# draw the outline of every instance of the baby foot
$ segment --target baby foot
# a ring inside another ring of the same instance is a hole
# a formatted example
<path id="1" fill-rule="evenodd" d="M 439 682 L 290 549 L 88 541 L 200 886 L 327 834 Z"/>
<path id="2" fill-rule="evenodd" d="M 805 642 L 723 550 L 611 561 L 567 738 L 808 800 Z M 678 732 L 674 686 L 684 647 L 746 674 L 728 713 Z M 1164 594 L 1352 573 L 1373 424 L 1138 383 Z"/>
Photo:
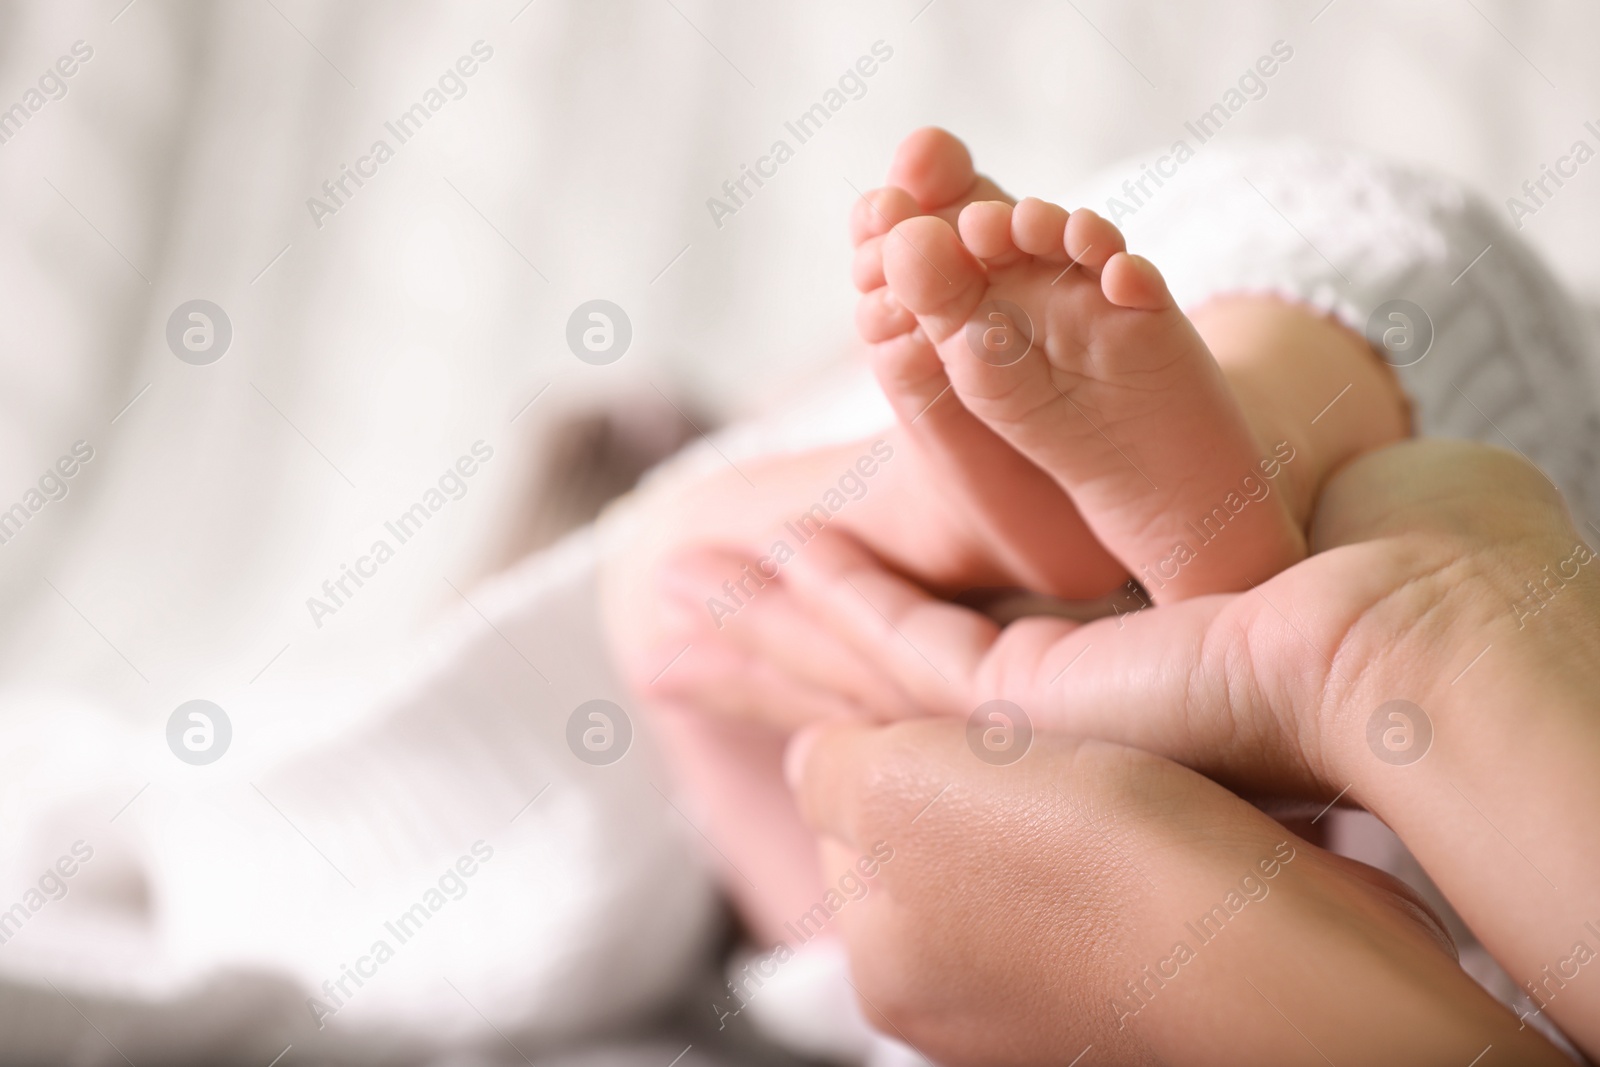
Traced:
<path id="1" fill-rule="evenodd" d="M 1128 253 L 1117 227 L 1088 210 L 1069 213 L 1055 205 L 1031 199 L 1018 203 L 980 200 L 960 210 L 956 231 L 945 219 L 921 214 L 898 222 L 880 247 L 889 305 L 912 315 L 927 338 L 964 407 L 1066 489 L 1094 533 L 1158 600 L 1245 589 L 1304 557 L 1304 540 L 1272 481 L 1294 452 L 1269 453 L 1257 442 L 1211 354 L 1150 262 Z"/>
<path id="2" fill-rule="evenodd" d="M 871 347 L 873 368 L 910 441 L 932 495 L 944 504 L 950 531 L 1026 589 L 1070 599 L 1098 599 L 1126 581 L 1126 570 L 1097 541 L 1058 484 L 976 418 L 954 396 L 942 362 L 912 314 L 900 305 L 884 282 L 883 255 L 885 244 L 906 240 L 893 229 L 899 223 L 925 214 L 952 224 L 975 199 L 1009 201 L 993 182 L 977 174 L 965 145 L 944 130 L 927 128 L 913 132 L 898 147 L 889 175 L 890 185 L 863 196 L 852 211 L 851 230 L 856 249 L 854 280 L 863 293 L 857 315 L 858 332 Z"/>

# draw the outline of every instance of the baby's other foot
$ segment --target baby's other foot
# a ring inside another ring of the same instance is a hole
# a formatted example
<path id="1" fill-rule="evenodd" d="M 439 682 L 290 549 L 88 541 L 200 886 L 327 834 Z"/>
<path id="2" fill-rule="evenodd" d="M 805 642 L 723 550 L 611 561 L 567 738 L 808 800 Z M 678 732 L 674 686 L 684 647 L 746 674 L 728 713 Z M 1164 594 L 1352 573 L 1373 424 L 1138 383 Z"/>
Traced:
<path id="1" fill-rule="evenodd" d="M 898 223 L 922 215 L 953 223 L 973 200 L 1007 200 L 994 182 L 977 174 L 966 145 L 944 130 L 926 127 L 907 136 L 897 149 L 887 185 L 858 199 L 852 214 L 851 230 L 856 249 L 854 280 L 863 293 L 857 313 L 858 332 L 871 347 L 872 368 L 914 448 L 929 496 L 939 498 L 953 538 L 966 543 L 1019 586 L 1068 599 L 1095 599 L 1127 581 L 1127 571 L 1097 541 L 1061 488 L 1043 471 L 977 420 L 954 395 L 942 361 L 913 315 L 898 303 L 884 283 L 883 250 L 886 242 L 904 242 L 893 230 Z"/>
<path id="2" fill-rule="evenodd" d="M 1074 212 L 1031 198 L 1015 205 L 1002 201 L 974 202 L 961 211 L 957 225 L 924 214 L 898 222 L 881 246 L 884 272 L 892 303 L 912 315 L 934 348 L 961 404 L 1065 488 L 1097 538 L 1160 600 L 1245 589 L 1304 557 L 1304 540 L 1274 479 L 1294 456 L 1289 446 L 1257 441 L 1214 359 L 1149 260 L 1127 253 L 1121 232 L 1090 210 Z"/>

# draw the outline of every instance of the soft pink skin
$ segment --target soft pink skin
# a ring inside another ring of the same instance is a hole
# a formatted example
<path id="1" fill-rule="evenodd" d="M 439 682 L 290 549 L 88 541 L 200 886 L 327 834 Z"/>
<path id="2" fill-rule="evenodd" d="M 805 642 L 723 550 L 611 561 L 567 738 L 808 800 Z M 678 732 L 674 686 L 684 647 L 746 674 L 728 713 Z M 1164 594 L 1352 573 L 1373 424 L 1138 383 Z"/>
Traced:
<path id="1" fill-rule="evenodd" d="M 898 411 L 919 404 L 961 406 L 1061 487 L 1103 545 L 1161 601 L 1248 587 L 1302 558 L 1305 545 L 1284 493 L 1224 519 L 1219 536 L 1166 580 L 1146 570 L 1172 558 L 1176 544 L 1197 541 L 1188 526 L 1213 513 L 1247 477 L 1263 480 L 1259 464 L 1274 442 L 1258 442 L 1207 345 L 1173 301 L 1154 265 L 1129 253 L 1118 229 L 1089 210 L 1068 211 L 1029 198 L 1014 206 L 1003 200 L 974 201 L 960 210 L 955 228 L 937 215 L 913 214 L 896 223 L 877 247 L 885 287 L 868 293 L 857 316 L 865 338 L 879 345 L 875 363 Z M 974 345 L 996 322 L 993 300 L 1020 307 L 1033 323 L 1032 348 L 1009 366 L 981 358 Z M 930 132 L 909 147 L 948 171 L 970 172 L 970 158 L 957 140 Z M 1038 528 L 1018 513 L 1045 494 L 999 495 L 1008 530 Z M 933 386 L 942 376 L 952 388 L 949 398 L 927 401 L 928 386 L 910 387 L 918 376 Z M 908 198 L 882 197 L 890 212 L 904 212 Z M 936 439 L 937 426 L 920 435 Z"/>
<path id="2" fill-rule="evenodd" d="M 1071 211 L 1030 197 L 1015 204 L 975 170 L 965 145 L 944 130 L 926 127 L 909 135 L 896 151 L 888 186 L 863 196 L 852 213 L 858 330 L 871 347 L 873 366 L 908 440 L 938 474 L 940 491 L 957 498 L 1029 589 L 1072 597 L 1107 591 L 1114 578 L 1131 572 L 1158 602 L 1245 588 L 1303 557 L 1302 529 L 1319 485 L 1340 463 L 1407 435 L 1408 413 L 1396 383 L 1359 337 L 1315 313 L 1265 297 L 1215 299 L 1187 318 L 1174 306 L 1156 266 L 1126 250 L 1122 234 L 1090 210 Z M 1022 306 L 1035 324 L 1035 349 L 1013 367 L 992 367 L 975 356 L 967 327 L 987 322 L 985 301 L 993 296 Z M 1117 564 L 1087 551 L 1068 534 L 1084 521 Z M 1224 532 L 1200 547 L 1192 528 L 1221 508 Z M 1247 476 L 1270 496 L 1232 514 Z M 1180 540 L 1198 551 L 1181 567 L 1173 561 Z"/>

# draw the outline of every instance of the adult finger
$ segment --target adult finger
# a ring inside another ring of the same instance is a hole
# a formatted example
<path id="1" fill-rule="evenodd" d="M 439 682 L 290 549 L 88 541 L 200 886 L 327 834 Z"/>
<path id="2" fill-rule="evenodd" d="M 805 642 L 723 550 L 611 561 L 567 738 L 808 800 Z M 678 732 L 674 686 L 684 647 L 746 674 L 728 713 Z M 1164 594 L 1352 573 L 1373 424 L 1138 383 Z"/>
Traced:
<path id="1" fill-rule="evenodd" d="M 685 646 L 675 659 L 666 651 L 659 657 L 670 662 L 655 683 L 641 691 L 646 698 L 671 709 L 733 720 L 764 723 L 778 730 L 793 730 L 821 720 L 862 718 L 861 709 L 831 689 L 819 689 L 799 681 L 764 658 L 725 644 L 707 642 Z"/>
<path id="2" fill-rule="evenodd" d="M 931 713 L 952 713 L 967 706 L 971 680 L 983 656 L 1001 629 L 979 613 L 935 598 L 915 584 L 887 569 L 878 559 L 850 537 L 826 529 L 803 546 L 788 567 L 787 580 L 797 599 L 805 604 L 812 617 L 828 627 L 848 646 L 872 650 L 873 662 L 898 684 L 919 706 Z"/>
<path id="3" fill-rule="evenodd" d="M 819 620 L 791 591 L 781 571 L 758 573 L 753 562 L 740 554 L 721 549 L 695 549 L 669 559 L 662 577 L 683 624 L 682 633 L 687 642 L 700 648 L 723 650 L 719 656 L 704 657 L 708 662 L 728 669 L 760 662 L 807 690 L 833 693 L 841 704 L 853 707 L 858 714 L 888 719 L 909 717 L 920 713 L 909 697 L 872 658 L 869 651 L 842 639 L 824 620 Z"/>

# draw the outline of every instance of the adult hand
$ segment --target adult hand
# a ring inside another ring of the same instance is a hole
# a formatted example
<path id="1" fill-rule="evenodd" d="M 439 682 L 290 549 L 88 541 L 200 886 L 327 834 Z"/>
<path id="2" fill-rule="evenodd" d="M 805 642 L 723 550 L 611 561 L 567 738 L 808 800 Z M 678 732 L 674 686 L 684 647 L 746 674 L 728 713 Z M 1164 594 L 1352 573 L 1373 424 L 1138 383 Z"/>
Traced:
<path id="1" fill-rule="evenodd" d="M 1351 463 L 1326 487 L 1312 528 L 1315 556 L 1246 594 L 1209 597 L 1084 624 L 1035 617 L 1001 629 L 971 611 L 932 598 L 842 539 L 815 542 L 786 569 L 782 595 L 851 649 L 876 649 L 874 667 L 917 706 L 964 719 L 984 700 L 1009 699 L 1039 728 L 1102 738 L 1167 756 L 1244 793 L 1359 803 L 1389 822 L 1497 959 L 1582 1046 L 1600 1053 L 1600 974 L 1582 970 L 1600 954 L 1600 836 L 1588 813 L 1600 810 L 1600 719 L 1593 710 L 1600 683 L 1600 587 L 1587 565 L 1591 559 L 1552 486 L 1528 464 L 1497 450 L 1455 443 L 1417 441 Z M 771 632 L 729 626 L 725 643 L 762 660 Z M 678 683 L 704 689 L 716 676 L 689 670 Z M 898 713 L 887 701 L 861 712 L 887 718 Z M 790 640 L 787 658 L 807 658 Z"/>
<path id="2" fill-rule="evenodd" d="M 944 1064 L 1184 1063 L 1242 1065 L 1565 1063 L 1564 1058 L 1461 972 L 1441 924 L 1406 888 L 1386 875 L 1317 849 L 1218 785 L 1171 762 L 1125 746 L 1042 734 L 1018 762 L 996 766 L 978 755 L 960 722 L 924 720 L 883 727 L 834 724 L 803 732 L 790 750 L 789 771 L 807 821 L 821 836 L 824 876 L 850 870 L 866 855 L 881 861 L 867 895 L 843 905 L 835 919 L 849 947 L 858 999 L 878 1026 Z"/>

